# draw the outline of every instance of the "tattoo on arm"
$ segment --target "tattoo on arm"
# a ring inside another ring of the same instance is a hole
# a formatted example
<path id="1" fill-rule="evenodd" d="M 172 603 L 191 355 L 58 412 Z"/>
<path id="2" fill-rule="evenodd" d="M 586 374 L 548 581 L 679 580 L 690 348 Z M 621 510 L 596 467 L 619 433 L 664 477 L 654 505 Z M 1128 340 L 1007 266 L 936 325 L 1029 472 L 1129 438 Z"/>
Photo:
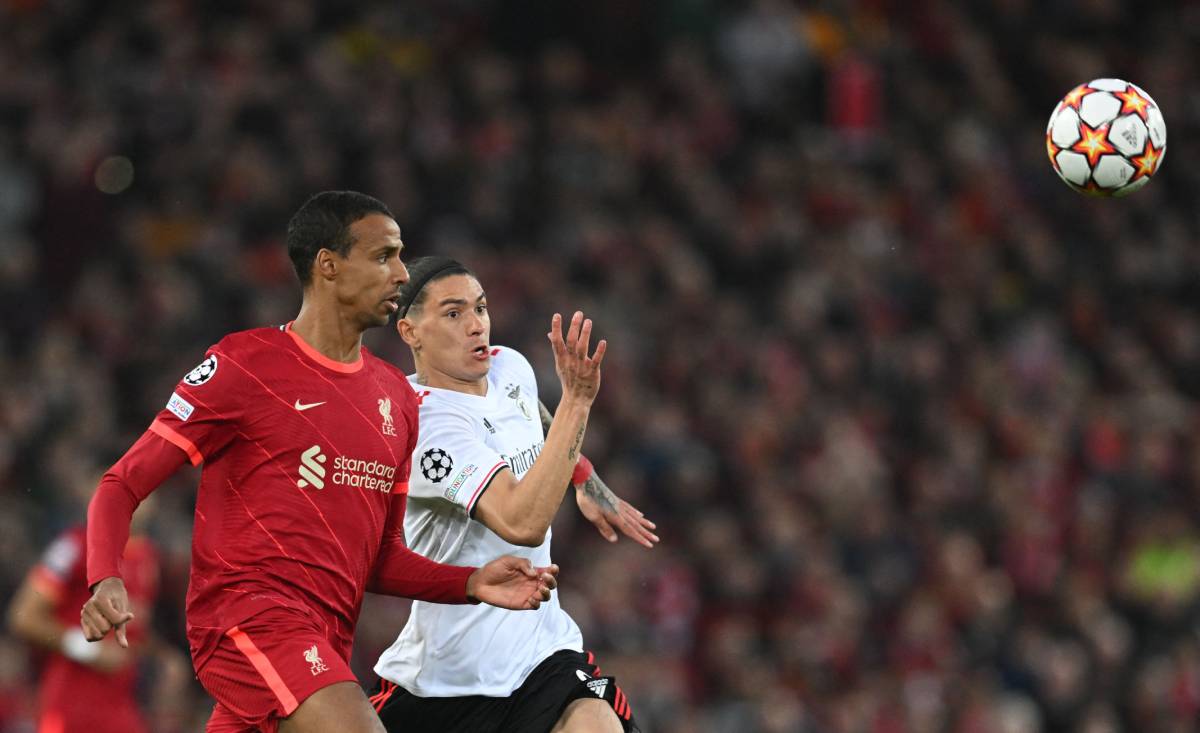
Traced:
<path id="1" fill-rule="evenodd" d="M 600 507 L 605 513 L 618 513 L 618 497 L 593 473 L 579 488 Z"/>
<path id="2" fill-rule="evenodd" d="M 573 441 L 568 453 L 568 458 L 573 461 L 578 459 L 580 449 L 585 430 L 586 425 L 581 425 Z"/>
<path id="3" fill-rule="evenodd" d="M 544 403 L 539 400 L 538 403 L 541 423 L 544 431 L 548 431 L 553 420 L 553 416 Z"/>

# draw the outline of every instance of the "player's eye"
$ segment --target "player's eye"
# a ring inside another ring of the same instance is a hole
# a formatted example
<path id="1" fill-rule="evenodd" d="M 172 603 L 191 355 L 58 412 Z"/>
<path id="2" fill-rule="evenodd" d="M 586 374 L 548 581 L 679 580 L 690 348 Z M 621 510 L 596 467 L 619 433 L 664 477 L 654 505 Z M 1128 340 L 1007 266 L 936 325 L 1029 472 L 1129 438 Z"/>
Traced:
<path id="1" fill-rule="evenodd" d="M 476 310 L 477 314 L 482 314 L 487 311 L 487 307 L 485 304 L 484 304 L 477 305 Z"/>
<path id="2" fill-rule="evenodd" d="M 451 310 L 446 313 L 447 317 L 454 319 L 458 318 L 459 314 L 458 310 Z"/>
<path id="3" fill-rule="evenodd" d="M 385 253 L 377 256 L 377 261 L 381 264 L 385 264 L 389 258 L 390 254 Z"/>

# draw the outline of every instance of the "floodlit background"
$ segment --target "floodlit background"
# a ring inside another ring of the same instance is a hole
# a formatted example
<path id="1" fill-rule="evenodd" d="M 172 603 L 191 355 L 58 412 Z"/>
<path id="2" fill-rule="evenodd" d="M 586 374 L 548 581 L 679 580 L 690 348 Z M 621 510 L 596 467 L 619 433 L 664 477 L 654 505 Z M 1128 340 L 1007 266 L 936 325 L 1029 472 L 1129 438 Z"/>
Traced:
<path id="1" fill-rule="evenodd" d="M 555 525 L 554 556 L 562 567 L 562 599 L 607 673 L 617 675 L 647 733 L 1193 732 L 1200 712 L 1200 206 L 1200 87 L 1197 83 L 1200 4 L 1109 0 L 699 0 L 513 1 L 309 2 L 0 0 L 0 600 L 6 602 L 54 535 L 81 520 L 96 478 L 145 428 L 177 382 L 225 332 L 290 321 L 300 300 L 282 240 L 288 216 L 314 191 L 349 187 L 381 197 L 398 215 L 409 255 L 454 254 L 478 271 L 492 303 L 495 341 L 522 349 L 538 370 L 547 403 L 558 398 L 546 333 L 552 312 L 585 309 L 611 346 L 584 449 L 610 485 L 660 524 L 661 547 L 607 546 L 567 499 Z M 1046 162 L 1044 129 L 1055 102 L 1076 84 L 1103 75 L 1130 79 L 1153 95 L 1166 114 L 1170 148 L 1157 180 L 1127 200 L 1090 200 L 1068 190 Z M 187 470 L 161 487 L 150 526 L 164 554 L 163 592 L 153 626 L 181 649 L 195 473 Z M 0 635 L 0 732 L 31 731 L 38 658 L 11 636 Z M 354 663 L 363 678 L 406 619 L 407 602 L 374 598 L 363 615 Z M 201 731 L 211 703 L 194 683 L 185 696 L 149 701 L 158 731 Z M 392 330 L 371 333 L 370 348 L 408 369 L 411 360 Z"/>

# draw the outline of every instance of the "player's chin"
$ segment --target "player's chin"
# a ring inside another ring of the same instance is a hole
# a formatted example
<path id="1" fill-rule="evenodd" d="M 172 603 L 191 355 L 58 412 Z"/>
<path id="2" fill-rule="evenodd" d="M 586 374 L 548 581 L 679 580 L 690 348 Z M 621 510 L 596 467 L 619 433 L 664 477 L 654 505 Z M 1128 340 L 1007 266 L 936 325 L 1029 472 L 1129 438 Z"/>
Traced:
<path id="1" fill-rule="evenodd" d="M 380 309 L 367 313 L 365 320 L 370 327 L 378 327 L 387 326 L 390 321 L 391 311 L 381 306 Z"/>
<path id="2" fill-rule="evenodd" d="M 486 378 L 490 370 L 490 360 L 479 361 L 472 358 L 468 363 L 464 364 L 463 371 L 468 379 L 481 379 Z"/>

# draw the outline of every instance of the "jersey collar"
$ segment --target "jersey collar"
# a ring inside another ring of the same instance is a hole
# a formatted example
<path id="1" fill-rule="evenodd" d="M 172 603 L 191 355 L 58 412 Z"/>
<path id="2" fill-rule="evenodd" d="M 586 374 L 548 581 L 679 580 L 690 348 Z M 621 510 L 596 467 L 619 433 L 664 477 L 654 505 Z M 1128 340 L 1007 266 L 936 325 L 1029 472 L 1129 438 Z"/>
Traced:
<path id="1" fill-rule="evenodd" d="M 292 328 L 293 322 L 288 322 L 284 330 L 292 339 L 303 354 L 324 367 L 333 371 L 346 374 L 357 373 L 363 366 L 364 362 L 361 353 L 356 361 L 348 363 L 336 361 L 319 352 L 300 337 Z"/>

